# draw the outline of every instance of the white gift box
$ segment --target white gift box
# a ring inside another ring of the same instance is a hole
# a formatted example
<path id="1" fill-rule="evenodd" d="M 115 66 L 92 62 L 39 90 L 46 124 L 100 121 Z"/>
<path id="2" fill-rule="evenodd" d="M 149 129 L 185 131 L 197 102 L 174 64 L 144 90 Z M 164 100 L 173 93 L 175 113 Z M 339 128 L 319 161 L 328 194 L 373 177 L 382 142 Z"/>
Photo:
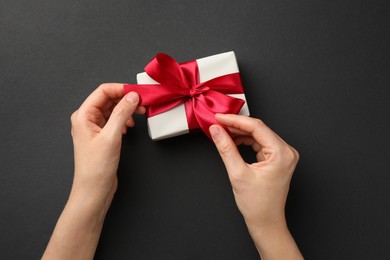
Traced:
<path id="1" fill-rule="evenodd" d="M 180 135 L 189 133 L 189 129 L 187 121 L 185 108 L 184 104 L 181 104 L 165 112 L 148 118 L 148 131 L 152 140 L 160 140 Z M 195 59 L 198 65 L 199 74 L 201 83 L 223 75 L 240 72 L 239 71 L 235 55 L 233 51 L 215 55 L 214 55 L 199 59 Z M 137 74 L 137 84 L 159 84 L 144 72 Z M 249 116 L 249 110 L 246 102 L 245 103 L 238 114 Z M 244 94 L 228 94 L 230 96 L 247 101 Z"/>

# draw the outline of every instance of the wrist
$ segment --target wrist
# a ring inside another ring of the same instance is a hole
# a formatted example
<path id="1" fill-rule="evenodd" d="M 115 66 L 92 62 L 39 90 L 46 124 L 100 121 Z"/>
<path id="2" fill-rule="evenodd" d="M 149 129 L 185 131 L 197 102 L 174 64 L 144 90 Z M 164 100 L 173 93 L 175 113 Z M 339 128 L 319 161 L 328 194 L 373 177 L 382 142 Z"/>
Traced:
<path id="1" fill-rule="evenodd" d="M 303 258 L 288 228 L 284 217 L 282 221 L 274 221 L 266 223 L 247 222 L 248 230 L 261 257 L 261 259 L 303 259 Z"/>
<path id="2" fill-rule="evenodd" d="M 245 219 L 245 220 L 248 230 L 252 237 L 254 236 L 259 239 L 267 238 L 268 236 L 272 235 L 278 235 L 278 236 L 282 235 L 289 234 L 289 233 L 286 221 L 284 217 L 282 217 L 278 219 L 268 220 L 249 220 Z"/>
<path id="3" fill-rule="evenodd" d="M 94 190 L 82 188 L 74 184 L 71 191 L 69 198 L 68 203 L 75 207 L 80 208 L 85 212 L 103 213 L 105 214 L 108 210 L 111 204 L 115 192 L 100 192 L 100 190 Z"/>
<path id="4" fill-rule="evenodd" d="M 74 199 L 78 201 L 84 201 L 84 203 L 90 206 L 108 209 L 110 205 L 115 193 L 117 189 L 117 180 L 116 173 L 111 176 L 110 174 L 90 174 L 85 172 L 75 171 L 75 175 L 71 191 L 70 198 Z"/>

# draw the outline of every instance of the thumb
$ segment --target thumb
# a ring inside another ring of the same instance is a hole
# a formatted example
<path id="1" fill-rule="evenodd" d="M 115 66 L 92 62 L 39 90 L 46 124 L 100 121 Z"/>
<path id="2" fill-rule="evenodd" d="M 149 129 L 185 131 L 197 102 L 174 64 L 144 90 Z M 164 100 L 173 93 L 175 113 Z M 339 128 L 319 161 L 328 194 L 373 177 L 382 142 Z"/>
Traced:
<path id="1" fill-rule="evenodd" d="M 232 139 L 229 135 L 221 126 L 217 125 L 212 125 L 209 129 L 210 133 L 220 155 L 224 163 L 229 175 L 236 174 L 243 172 L 243 170 L 247 165 L 241 156 L 235 144 Z"/>
<path id="2" fill-rule="evenodd" d="M 122 98 L 122 100 L 116 105 L 111 114 L 103 130 L 104 131 L 108 132 L 109 135 L 122 135 L 122 131 L 125 126 L 126 128 L 126 123 L 131 117 L 138 105 L 139 99 L 139 95 L 135 92 L 130 92 Z"/>

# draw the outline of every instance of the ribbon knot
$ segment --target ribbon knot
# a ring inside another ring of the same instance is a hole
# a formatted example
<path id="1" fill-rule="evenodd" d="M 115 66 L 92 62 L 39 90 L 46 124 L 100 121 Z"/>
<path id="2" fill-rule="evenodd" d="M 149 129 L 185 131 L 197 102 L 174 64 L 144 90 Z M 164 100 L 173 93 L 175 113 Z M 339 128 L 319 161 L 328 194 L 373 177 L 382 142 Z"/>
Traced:
<path id="1" fill-rule="evenodd" d="M 202 84 L 198 84 L 194 86 L 190 89 L 189 94 L 190 97 L 193 98 L 209 90 L 210 90 L 210 88 L 206 86 L 205 86 Z"/>
<path id="2" fill-rule="evenodd" d="M 183 103 L 185 107 L 189 131 L 201 128 L 210 139 L 211 137 L 208 130 L 211 125 L 218 124 L 215 118 L 215 113 L 227 113 L 238 114 L 245 101 L 241 99 L 231 97 L 227 94 L 239 94 L 243 93 L 242 85 L 239 73 L 233 73 L 217 77 L 204 82 L 200 82 L 198 66 L 196 61 L 192 61 L 180 64 L 166 54 L 158 53 L 154 59 L 146 65 L 145 72 L 160 84 L 124 84 L 124 94 L 135 90 L 141 97 L 140 105 L 146 106 L 147 116 L 150 117 L 163 113 Z"/>

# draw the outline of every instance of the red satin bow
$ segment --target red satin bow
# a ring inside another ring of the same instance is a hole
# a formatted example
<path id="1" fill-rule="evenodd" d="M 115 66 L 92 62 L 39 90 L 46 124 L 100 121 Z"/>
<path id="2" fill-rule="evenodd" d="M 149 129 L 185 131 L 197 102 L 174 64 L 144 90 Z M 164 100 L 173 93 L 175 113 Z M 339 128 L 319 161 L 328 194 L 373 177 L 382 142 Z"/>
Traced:
<path id="1" fill-rule="evenodd" d="M 193 130 L 200 127 L 210 139 L 209 127 L 214 124 L 218 124 L 215 118 L 215 113 L 227 113 L 238 114 L 245 102 L 244 100 L 239 99 L 228 96 L 225 94 L 239 94 L 243 93 L 242 84 L 240 78 L 239 73 L 234 73 L 225 75 L 200 83 L 197 62 L 193 61 L 179 64 L 171 57 L 165 54 L 160 53 L 145 67 L 145 71 L 149 76 L 161 84 L 124 84 L 124 94 L 133 91 L 137 92 L 141 98 L 140 105 L 146 106 L 148 118 L 161 113 L 162 113 L 184 103 L 189 130 Z"/>

